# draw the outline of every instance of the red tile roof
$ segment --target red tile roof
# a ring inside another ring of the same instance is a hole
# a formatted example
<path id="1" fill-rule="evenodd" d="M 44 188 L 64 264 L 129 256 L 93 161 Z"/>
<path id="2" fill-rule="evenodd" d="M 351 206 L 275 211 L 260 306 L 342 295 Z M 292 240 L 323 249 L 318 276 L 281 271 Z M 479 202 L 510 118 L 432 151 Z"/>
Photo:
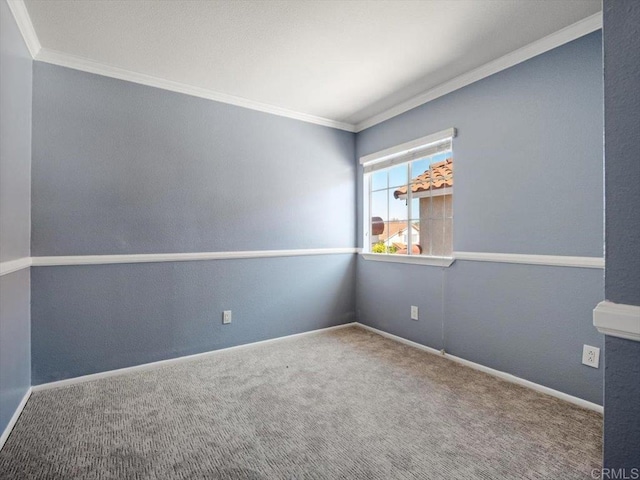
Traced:
<path id="1" fill-rule="evenodd" d="M 430 168 L 423 173 L 412 179 L 411 189 L 412 193 L 416 193 L 445 188 L 453 186 L 453 161 L 451 157 L 447 159 L 431 165 Z M 395 190 L 394 195 L 396 199 L 403 195 L 407 195 L 407 187 L 405 186 Z"/>

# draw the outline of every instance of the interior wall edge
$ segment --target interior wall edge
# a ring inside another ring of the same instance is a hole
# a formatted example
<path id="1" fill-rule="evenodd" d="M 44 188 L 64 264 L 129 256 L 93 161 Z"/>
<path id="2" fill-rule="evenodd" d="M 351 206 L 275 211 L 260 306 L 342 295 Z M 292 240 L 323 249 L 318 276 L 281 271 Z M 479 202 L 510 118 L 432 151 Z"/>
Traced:
<path id="1" fill-rule="evenodd" d="M 6 0 L 9 8 L 13 16 L 27 48 L 32 58 L 35 58 L 41 50 L 41 45 L 38 38 L 23 0 Z"/>
<path id="2" fill-rule="evenodd" d="M 9 421 L 9 422 L 0 436 L 0 449 L 1 451 L 19 418 L 31 395 L 34 390 L 30 387 L 26 392 L 18 406 L 16 408 L 13 415 Z"/>
<path id="3" fill-rule="evenodd" d="M 17 259 L 8 261 L 0 262 L 0 276 L 6 275 L 15 272 L 19 271 L 23 269 L 28 268 L 32 265 L 32 257 L 23 257 Z"/>

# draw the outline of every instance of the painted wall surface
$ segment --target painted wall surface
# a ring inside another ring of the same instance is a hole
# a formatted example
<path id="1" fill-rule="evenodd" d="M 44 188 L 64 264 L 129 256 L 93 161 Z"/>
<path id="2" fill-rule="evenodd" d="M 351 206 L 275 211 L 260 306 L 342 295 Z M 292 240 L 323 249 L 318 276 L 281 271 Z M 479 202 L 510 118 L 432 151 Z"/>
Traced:
<path id="1" fill-rule="evenodd" d="M 602 300 L 603 288 L 602 271 L 593 269 L 457 261 L 446 273 L 445 326 L 446 350 L 452 354 L 520 377 L 601 405 L 603 370 L 581 365 L 583 343 L 603 348 L 603 337 L 591 324 L 594 301 Z"/>
<path id="2" fill-rule="evenodd" d="M 633 0 L 604 1 L 603 28 L 605 119 L 606 250 L 606 299 L 616 303 L 640 305 L 640 225 L 640 100 L 640 5 Z"/>
<path id="3" fill-rule="evenodd" d="M 33 62 L 6 2 L 0 2 L 1 33 L 0 52 L 0 211 L 0 262 L 29 256 L 30 236 L 31 142 L 32 66 Z"/>
<path id="4" fill-rule="evenodd" d="M 604 468 L 640 468 L 640 342 L 610 336 L 606 336 L 605 347 L 605 415 L 604 438 Z"/>
<path id="5" fill-rule="evenodd" d="M 640 89 L 640 3 L 630 0 L 608 1 L 604 1 L 603 26 L 605 124 L 606 248 L 605 294 L 608 301 L 640 306 L 640 197 Z M 604 466 L 608 468 L 640 468 L 640 342 L 611 337 L 606 338 Z"/>
<path id="6" fill-rule="evenodd" d="M 32 247 L 34 255 L 128 254 L 317 248 L 355 246 L 355 134 L 38 62 L 34 69 L 33 174 L 33 226 Z M 353 255 L 192 262 L 33 268 L 32 309 L 33 384 L 42 383 L 271 338 L 353 321 L 355 316 L 355 259 Z M 221 326 L 221 313 L 227 309 L 233 310 L 233 325 Z"/>
<path id="7" fill-rule="evenodd" d="M 29 256 L 30 214 L 31 112 L 32 60 L 6 2 L 0 2 L 0 262 Z M 0 276 L 0 434 L 3 432 L 30 385 L 30 284 L 28 269 Z"/>
<path id="8" fill-rule="evenodd" d="M 438 349 L 443 348 L 442 338 L 444 281 L 445 273 L 443 269 L 414 265 L 369 261 L 358 257 L 356 301 L 358 321 L 387 332 Z M 410 305 L 418 306 L 420 321 L 410 321 Z"/>
<path id="9" fill-rule="evenodd" d="M 33 218 L 32 251 L 34 255 L 65 255 L 231 251 L 355 246 L 354 178 L 354 134 L 295 120 L 38 62 L 34 67 L 33 150 Z"/>
<path id="10" fill-rule="evenodd" d="M 596 32 L 435 100 L 357 134 L 357 154 L 361 156 L 452 127 L 459 129 L 453 144 L 455 171 L 454 224 L 454 249 L 460 251 L 588 256 L 603 257 L 602 114 L 602 75 L 601 34 Z"/>
<path id="11" fill-rule="evenodd" d="M 601 257 L 603 252 L 602 111 L 602 75 L 601 34 L 595 32 L 433 101 L 357 134 L 356 143 L 358 157 L 451 127 L 459 129 L 454 142 L 455 174 L 453 244 L 456 251 L 559 255 Z M 444 348 L 453 354 L 596 403 L 602 403 L 602 369 L 596 370 L 581 364 L 582 344 L 603 347 L 603 338 L 593 329 L 591 311 L 604 296 L 602 270 L 496 264 L 458 260 L 451 268 L 386 264 L 359 259 L 357 275 L 357 305 L 360 321 L 435 348 Z M 421 306 L 419 323 L 409 319 L 410 304 Z"/>
<path id="12" fill-rule="evenodd" d="M 31 384 L 30 380 L 31 376 L 30 323 L 30 273 L 27 268 L 7 275 L 0 276 L 0 434 L 2 433 Z"/>
<path id="13" fill-rule="evenodd" d="M 33 385 L 37 384 L 284 336 L 354 321 L 354 291 L 355 257 L 351 254 L 339 255 L 183 262 L 151 263 L 128 265 L 45 267 L 32 268 L 33 298 L 32 309 Z M 223 310 L 232 310 L 233 322 L 227 326 L 221 323 Z"/>

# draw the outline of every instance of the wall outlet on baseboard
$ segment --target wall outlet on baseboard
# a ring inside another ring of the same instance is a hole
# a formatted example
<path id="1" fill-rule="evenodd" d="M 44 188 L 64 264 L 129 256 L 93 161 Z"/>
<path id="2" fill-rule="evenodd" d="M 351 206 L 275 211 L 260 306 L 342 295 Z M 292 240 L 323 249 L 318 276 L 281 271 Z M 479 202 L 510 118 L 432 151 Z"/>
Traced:
<path id="1" fill-rule="evenodd" d="M 600 348 L 587 345 L 583 345 L 583 350 L 582 363 L 588 366 L 595 368 L 599 368 L 599 362 Z"/>
<path id="2" fill-rule="evenodd" d="M 230 324 L 232 320 L 232 311 L 230 310 L 226 310 L 228 311 L 223 311 L 223 324 Z"/>
<path id="3" fill-rule="evenodd" d="M 419 319 L 418 308 L 417 306 L 411 306 L 411 319 L 413 320 L 417 320 Z"/>

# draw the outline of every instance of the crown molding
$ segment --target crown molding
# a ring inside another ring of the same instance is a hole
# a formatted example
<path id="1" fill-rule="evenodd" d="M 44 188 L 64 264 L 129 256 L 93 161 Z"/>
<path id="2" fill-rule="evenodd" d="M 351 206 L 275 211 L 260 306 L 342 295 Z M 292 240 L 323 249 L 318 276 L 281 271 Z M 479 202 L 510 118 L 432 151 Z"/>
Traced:
<path id="1" fill-rule="evenodd" d="M 525 46 L 466 73 L 452 79 L 370 118 L 356 124 L 355 131 L 359 132 L 397 116 L 419 106 L 506 69 L 602 28 L 602 13 L 599 12 Z"/>
<path id="2" fill-rule="evenodd" d="M 26 7 L 24 0 L 6 0 L 31 55 L 34 60 L 122 80 L 220 102 L 310 123 L 355 133 L 355 126 L 352 124 L 294 111 L 272 105 L 214 91 L 129 70 L 98 62 L 85 58 L 45 48 L 42 48 Z"/>
<path id="3" fill-rule="evenodd" d="M 187 84 L 145 74 L 98 62 L 81 57 L 45 48 L 42 48 L 36 56 L 35 60 L 64 67 L 153 87 L 206 99 L 246 108 L 253 110 L 319 125 L 355 133 L 354 125 L 308 114 L 302 113 L 271 105 Z"/>
<path id="4" fill-rule="evenodd" d="M 13 15 L 19 30 L 32 57 L 35 58 L 42 48 L 34 28 L 25 4 L 23 0 L 6 0 L 9 8 Z"/>
<path id="5" fill-rule="evenodd" d="M 356 133 L 383 122 L 433 100 L 541 54 L 602 28 L 602 12 L 597 13 L 566 27 L 543 38 L 437 86 L 421 94 L 356 124 L 348 123 L 294 111 L 272 105 L 259 102 L 137 72 L 46 48 L 42 48 L 23 0 L 6 0 L 30 53 L 34 60 L 153 87 L 250 109 L 323 126 Z"/>

